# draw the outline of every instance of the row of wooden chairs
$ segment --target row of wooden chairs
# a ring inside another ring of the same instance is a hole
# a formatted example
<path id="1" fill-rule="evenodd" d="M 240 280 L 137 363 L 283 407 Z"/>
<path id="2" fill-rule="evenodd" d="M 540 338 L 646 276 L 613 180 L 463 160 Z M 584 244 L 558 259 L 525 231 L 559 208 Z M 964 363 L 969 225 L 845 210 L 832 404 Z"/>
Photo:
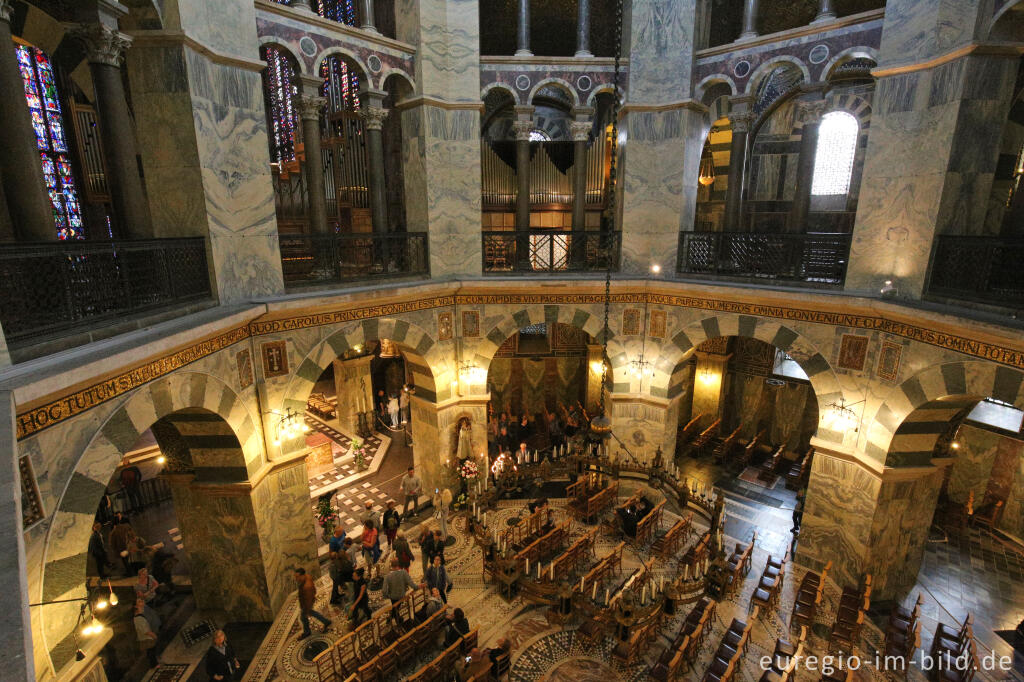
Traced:
<path id="1" fill-rule="evenodd" d="M 833 564 L 830 559 L 820 575 L 810 571 L 802 578 L 791 615 L 790 628 L 802 626 L 810 627 L 814 624 L 817 613 L 817 607 L 821 602 L 827 575 Z"/>
<path id="2" fill-rule="evenodd" d="M 745 656 L 748 647 L 751 628 L 753 621 L 746 623 L 734 618 L 722 639 L 703 678 L 703 682 L 729 682 L 733 680 Z"/>
<path id="3" fill-rule="evenodd" d="M 647 545 L 653 538 L 661 523 L 666 502 L 667 501 L 663 500 L 654 507 L 638 522 L 634 542 L 638 547 Z"/>
<path id="4" fill-rule="evenodd" d="M 741 470 L 750 464 L 755 453 L 765 438 L 766 431 L 762 430 L 755 435 L 744 447 L 739 456 L 733 462 L 727 463 L 737 470 Z"/>
<path id="5" fill-rule="evenodd" d="M 763 672 L 759 682 L 787 682 L 795 676 L 795 670 L 798 663 L 803 657 L 803 651 L 807 635 L 807 627 L 802 627 L 798 638 L 795 643 L 784 637 L 777 638 L 775 644 L 770 667 Z"/>
<path id="6" fill-rule="evenodd" d="M 755 532 L 750 542 L 745 548 L 741 543 L 737 543 L 733 552 L 728 561 L 727 568 L 727 578 L 725 588 L 726 593 L 729 594 L 737 590 L 742 584 L 745 577 L 751 571 L 753 551 L 756 539 L 756 534 Z"/>
<path id="7" fill-rule="evenodd" d="M 445 682 L 455 679 L 455 667 L 459 657 L 468 655 L 478 644 L 478 630 L 473 630 L 453 643 L 436 657 L 413 674 L 409 676 L 408 682 Z M 387 678 L 381 677 L 380 682 L 389 681 L 397 678 Z"/>
<path id="8" fill-rule="evenodd" d="M 714 453 L 715 462 L 722 462 L 728 460 L 731 454 L 739 445 L 739 435 L 743 428 L 743 424 L 741 424 L 719 444 Z"/>
<path id="9" fill-rule="evenodd" d="M 786 488 L 793 490 L 799 490 L 805 486 L 809 478 L 811 462 L 814 452 L 814 446 L 809 446 L 807 451 L 797 460 L 791 465 L 786 475 Z"/>
<path id="10" fill-rule="evenodd" d="M 788 552 L 779 560 L 775 559 L 769 555 L 757 586 L 751 596 L 747 612 L 758 606 L 760 613 L 772 613 L 777 605 L 783 586 L 788 556 Z"/>
<path id="11" fill-rule="evenodd" d="M 870 606 L 871 584 L 871 575 L 867 573 L 861 585 L 856 588 L 845 588 L 841 596 L 835 620 L 831 630 L 830 639 L 830 645 L 837 647 L 843 652 L 852 653 L 859 638 L 866 617 L 866 613 Z"/>
<path id="12" fill-rule="evenodd" d="M 643 656 L 653 640 L 657 638 L 660 629 L 662 614 L 660 610 L 643 625 L 633 629 L 627 640 L 617 642 L 611 653 L 612 660 L 622 667 L 626 667 L 632 665 Z"/>
<path id="13" fill-rule="evenodd" d="M 678 675 L 689 671 L 696 660 L 708 634 L 712 629 L 718 602 L 705 597 L 698 601 L 691 610 L 673 641 L 663 652 L 656 663 L 649 672 L 649 678 L 658 682 L 668 682 L 675 679 Z"/>
<path id="14" fill-rule="evenodd" d="M 920 612 L 924 597 L 920 594 L 911 610 L 898 606 L 890 613 L 885 633 L 884 650 L 887 660 L 902 661 L 899 665 L 900 669 L 889 671 L 897 674 L 901 673 L 905 677 L 907 673 L 907 667 L 911 658 L 921 643 L 921 627 Z"/>
<path id="15" fill-rule="evenodd" d="M 591 496 L 586 498 L 582 503 L 570 506 L 570 513 L 578 520 L 587 521 L 599 515 L 617 499 L 619 486 L 618 481 L 613 481 L 606 487 L 599 490 Z"/>
<path id="16" fill-rule="evenodd" d="M 695 416 L 683 427 L 679 431 L 677 435 L 677 454 L 685 454 L 691 443 L 695 437 L 699 430 L 699 425 L 704 415 L 703 412 Z"/>
<path id="17" fill-rule="evenodd" d="M 977 652 L 973 634 L 973 616 L 969 613 L 960 626 L 939 623 L 936 628 L 930 652 L 931 658 L 936 663 L 934 672 L 942 682 L 971 682 L 978 667 Z"/>
<path id="18" fill-rule="evenodd" d="M 560 548 L 569 537 L 571 522 L 567 519 L 566 521 L 532 542 L 515 555 L 515 559 L 523 565 L 523 573 L 527 572 L 526 567 L 528 561 L 534 567 L 540 566 L 541 560 Z"/>
<path id="19" fill-rule="evenodd" d="M 698 455 L 703 454 L 702 451 L 718 433 L 721 425 L 721 417 L 713 422 L 696 437 L 690 445 L 692 451 L 696 451 Z"/>
<path id="20" fill-rule="evenodd" d="M 656 538 L 652 546 L 652 551 L 663 560 L 667 560 L 671 557 L 676 555 L 680 546 L 688 537 L 692 530 L 692 525 L 693 513 L 691 510 L 685 517 L 680 519 L 663 535 Z"/>

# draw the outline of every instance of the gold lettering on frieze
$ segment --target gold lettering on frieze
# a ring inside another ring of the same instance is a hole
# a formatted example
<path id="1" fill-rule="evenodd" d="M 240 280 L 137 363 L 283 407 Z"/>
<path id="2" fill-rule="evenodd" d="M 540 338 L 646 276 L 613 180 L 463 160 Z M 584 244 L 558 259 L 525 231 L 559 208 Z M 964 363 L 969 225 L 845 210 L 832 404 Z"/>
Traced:
<path id="1" fill-rule="evenodd" d="M 16 422 L 16 437 L 20 440 L 130 391 L 155 379 L 170 373 L 249 337 L 248 326 L 241 326 L 215 337 L 186 348 L 173 354 L 127 371 L 121 374 L 17 415 Z"/>
<path id="2" fill-rule="evenodd" d="M 386 304 L 305 316 L 272 320 L 263 322 L 257 321 L 250 324 L 253 335 L 264 335 L 313 327 L 361 320 L 450 306 L 454 305 L 455 297 L 451 295 L 404 302 Z"/>

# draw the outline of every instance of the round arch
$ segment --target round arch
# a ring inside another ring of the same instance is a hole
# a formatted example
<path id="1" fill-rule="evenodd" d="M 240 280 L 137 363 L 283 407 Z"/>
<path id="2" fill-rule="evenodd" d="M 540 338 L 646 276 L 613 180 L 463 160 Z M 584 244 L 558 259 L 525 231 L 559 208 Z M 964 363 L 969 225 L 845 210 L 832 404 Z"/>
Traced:
<path id="1" fill-rule="evenodd" d="M 570 100 L 571 106 L 575 107 L 579 107 L 579 99 L 575 90 L 569 83 L 562 79 L 552 77 L 543 79 L 533 86 L 529 92 L 526 99 L 526 104 L 533 104 L 535 98 L 538 92 L 546 86 L 551 86 L 563 91 L 567 94 Z"/>
<path id="2" fill-rule="evenodd" d="M 410 94 L 415 92 L 415 86 L 412 78 L 403 70 L 395 67 L 383 71 L 379 78 L 379 89 L 386 90 L 388 86 L 388 80 L 394 78 L 396 84 L 401 84 L 399 87 L 407 89 Z"/>
<path id="3" fill-rule="evenodd" d="M 920 407 L 943 398 L 960 397 L 976 401 L 989 397 L 1008 403 L 1019 409 L 1024 409 L 1024 372 L 986 361 L 956 361 L 930 367 L 913 375 L 894 388 L 878 408 L 868 428 L 867 454 L 882 463 L 889 464 L 891 455 L 907 451 L 895 437 L 901 425 Z M 891 461 L 898 463 L 895 456 Z"/>
<path id="4" fill-rule="evenodd" d="M 803 78 L 803 82 L 807 83 L 812 82 L 809 70 L 803 62 L 795 57 L 789 56 L 780 56 L 762 64 L 751 75 L 748 80 L 744 92 L 747 95 L 754 95 L 764 77 L 771 73 L 774 68 L 786 64 L 792 65 L 796 67 L 801 71 Z"/>
<path id="5" fill-rule="evenodd" d="M 363 83 L 369 85 L 373 80 L 369 77 L 370 72 L 365 64 L 357 55 L 338 46 L 331 46 L 318 53 L 313 62 L 314 66 L 312 73 L 317 74 L 321 73 L 321 68 L 324 62 L 331 57 L 339 57 L 357 68 L 359 73 L 355 74 L 360 77 Z"/>
<path id="6" fill-rule="evenodd" d="M 480 91 L 480 99 L 483 101 L 491 91 L 503 91 L 512 100 L 513 104 L 519 104 L 520 100 L 518 95 L 510 85 L 503 82 L 497 81 L 488 84 Z"/>
<path id="7" fill-rule="evenodd" d="M 272 36 L 262 36 L 259 41 L 259 48 L 270 47 L 284 55 L 292 66 L 297 76 L 307 76 L 309 75 L 305 68 L 305 61 L 298 58 L 292 47 L 281 41 L 278 37 Z"/>
<path id="8" fill-rule="evenodd" d="M 694 89 L 694 99 L 701 102 L 709 89 L 718 84 L 724 84 L 728 86 L 730 90 L 730 96 L 734 96 L 739 92 L 734 80 L 726 74 L 714 74 L 705 77 L 698 83 Z"/>
<path id="9" fill-rule="evenodd" d="M 834 55 L 826 62 L 821 71 L 820 81 L 829 81 L 834 75 L 834 71 L 843 64 L 854 59 L 863 58 L 870 59 L 877 64 L 878 58 L 878 53 L 877 49 L 866 46 L 855 46 L 843 50 Z"/>
<path id="10" fill-rule="evenodd" d="M 240 445 L 245 461 L 241 463 L 251 474 L 264 461 L 262 432 L 250 411 L 235 390 L 215 375 L 199 372 L 182 371 L 151 382 L 129 394 L 109 416 L 97 423 L 96 431 L 76 460 L 48 527 L 43 542 L 39 584 L 41 592 L 30 597 L 37 602 L 78 597 L 86 578 L 86 548 L 99 501 L 123 457 L 132 449 L 141 434 L 159 420 L 188 409 L 200 409 L 218 416 L 229 427 Z M 45 606 L 38 609 L 39 631 L 55 670 L 64 665 L 53 659 L 61 642 L 71 635 L 67 625 L 76 621 L 78 603 Z"/>
<path id="11" fill-rule="evenodd" d="M 614 88 L 612 84 L 604 84 L 594 89 L 587 97 L 586 104 L 589 107 L 593 107 L 596 105 L 597 97 L 602 94 L 614 96 Z M 620 104 L 622 103 L 623 95 L 623 91 L 620 86 Z"/>

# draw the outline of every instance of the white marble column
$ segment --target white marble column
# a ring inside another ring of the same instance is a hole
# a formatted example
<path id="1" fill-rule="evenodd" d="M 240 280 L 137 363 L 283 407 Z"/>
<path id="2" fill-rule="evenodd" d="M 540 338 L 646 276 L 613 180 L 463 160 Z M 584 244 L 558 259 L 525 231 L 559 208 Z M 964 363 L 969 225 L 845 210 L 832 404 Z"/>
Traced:
<path id="1" fill-rule="evenodd" d="M 588 160 L 588 147 L 593 124 L 591 120 L 593 109 L 588 108 L 574 110 L 574 121 L 569 125 L 574 145 L 574 155 L 572 180 L 573 186 L 572 221 L 572 231 L 583 231 L 587 228 L 585 224 L 586 214 L 586 192 Z"/>
<path id="2" fill-rule="evenodd" d="M 361 20 L 361 28 L 365 30 L 377 33 L 378 31 L 375 25 L 375 17 L 374 0 L 361 0 L 360 4 Z"/>
<path id="3" fill-rule="evenodd" d="M 9 23 L 14 8 L 10 0 L 0 0 L 0 121 L 0 163 L 4 167 L 0 173 L 11 221 L 17 237 L 25 241 L 56 241 L 57 235 L 52 206 L 46 190 L 35 134 L 26 100 Z"/>
<path id="4" fill-rule="evenodd" d="M 319 95 L 319 81 L 315 79 L 308 79 L 310 83 L 304 82 L 302 93 L 296 100 L 302 127 L 302 136 L 305 161 L 303 169 L 308 201 L 309 221 L 309 235 L 326 235 L 332 232 L 328 224 L 326 204 L 326 192 L 321 140 L 321 115 L 327 99 Z"/>
<path id="5" fill-rule="evenodd" d="M 316 7 L 316 0 L 291 0 L 289 4 L 292 7 L 298 10 L 307 12 L 317 14 Z"/>
<path id="6" fill-rule="evenodd" d="M 818 23 L 831 21 L 835 19 L 836 15 L 834 7 L 834 0 L 819 0 L 819 9 L 815 18 L 811 23 Z"/>
<path id="7" fill-rule="evenodd" d="M 136 137 L 124 90 L 121 65 L 124 54 L 131 44 L 130 37 L 101 23 L 76 25 L 71 33 L 84 44 L 95 90 L 100 135 L 104 156 L 107 185 L 111 193 L 115 234 L 122 238 L 143 239 L 152 237 L 152 227 L 141 178 L 138 171 Z"/>

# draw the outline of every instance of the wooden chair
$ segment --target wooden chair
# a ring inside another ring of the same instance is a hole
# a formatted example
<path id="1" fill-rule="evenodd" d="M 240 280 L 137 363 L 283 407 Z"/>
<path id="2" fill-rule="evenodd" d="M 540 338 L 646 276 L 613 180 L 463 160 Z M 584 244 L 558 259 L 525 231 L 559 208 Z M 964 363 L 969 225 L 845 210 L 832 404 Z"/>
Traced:
<path id="1" fill-rule="evenodd" d="M 379 676 L 382 682 L 397 679 L 398 663 L 398 650 L 397 643 L 390 646 L 380 653 L 377 659 L 377 667 Z"/>
<path id="2" fill-rule="evenodd" d="M 500 681 L 508 678 L 509 672 L 511 668 L 511 661 L 509 653 L 502 653 L 496 657 L 491 669 L 489 679 L 495 681 Z"/>
<path id="3" fill-rule="evenodd" d="M 356 674 L 356 679 L 360 682 L 378 682 L 378 676 L 376 660 L 371 660 L 358 667 Z"/>
<path id="4" fill-rule="evenodd" d="M 332 682 L 343 679 L 343 674 L 338 663 L 335 645 L 315 657 L 313 662 L 316 669 L 318 682 Z"/>
<path id="5" fill-rule="evenodd" d="M 659 682 L 671 682 L 675 680 L 683 663 L 683 653 L 680 651 L 676 651 L 667 664 L 660 662 L 656 663 L 649 673 L 649 679 Z"/>

